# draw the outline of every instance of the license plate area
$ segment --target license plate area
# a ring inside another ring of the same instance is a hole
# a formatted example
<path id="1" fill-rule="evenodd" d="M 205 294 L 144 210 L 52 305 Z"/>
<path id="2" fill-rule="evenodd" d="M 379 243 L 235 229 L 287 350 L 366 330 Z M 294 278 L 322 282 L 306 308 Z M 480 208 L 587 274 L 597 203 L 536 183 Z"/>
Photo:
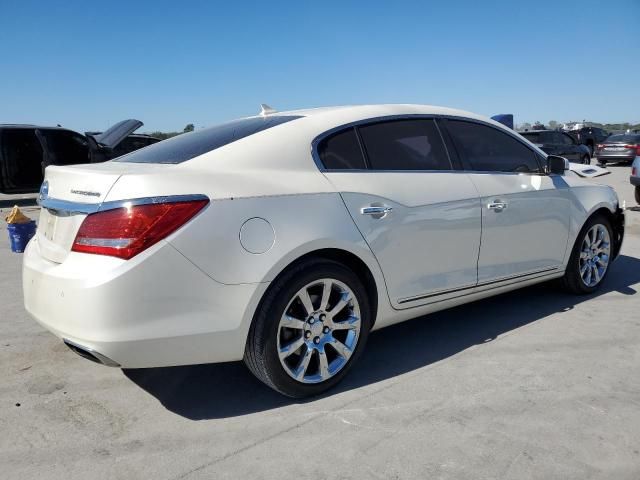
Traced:
<path id="1" fill-rule="evenodd" d="M 58 263 L 62 263 L 70 251 L 77 232 L 82 222 L 86 216 L 85 214 L 68 214 L 63 212 L 59 213 L 42 207 L 40 215 L 38 226 L 37 236 L 41 254 L 47 259 Z"/>

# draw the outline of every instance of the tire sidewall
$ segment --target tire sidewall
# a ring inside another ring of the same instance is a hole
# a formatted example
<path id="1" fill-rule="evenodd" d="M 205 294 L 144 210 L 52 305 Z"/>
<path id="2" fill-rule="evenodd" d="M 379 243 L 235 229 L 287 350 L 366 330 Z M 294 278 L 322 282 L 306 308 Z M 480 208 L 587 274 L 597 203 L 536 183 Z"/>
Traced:
<path id="1" fill-rule="evenodd" d="M 316 395 L 332 387 L 341 381 L 359 357 L 365 346 L 371 326 L 371 315 L 367 292 L 362 283 L 351 270 L 335 262 L 326 261 L 319 263 L 297 275 L 284 279 L 281 285 L 275 286 L 278 290 L 269 305 L 265 305 L 264 315 L 259 321 L 264 322 L 262 333 L 264 337 L 264 349 L 263 353 L 267 374 L 272 384 L 283 394 L 294 397 L 302 397 Z M 360 310 L 361 326 L 357 345 L 346 365 L 332 378 L 323 382 L 315 384 L 306 384 L 296 381 L 287 374 L 280 362 L 277 351 L 277 337 L 280 318 L 291 300 L 300 289 L 309 283 L 322 278 L 332 278 L 342 282 L 350 288 L 358 301 Z"/>
<path id="2" fill-rule="evenodd" d="M 603 214 L 596 214 L 589 218 L 582 228 L 576 239 L 567 268 L 567 277 L 571 287 L 578 293 L 589 294 L 599 289 L 605 280 L 611 268 L 613 247 L 614 233 L 610 222 Z M 586 285 L 582 280 L 579 269 L 579 258 L 583 241 L 587 232 L 596 224 L 601 224 L 607 229 L 611 243 L 610 248 L 609 262 L 605 272 L 598 284 L 590 287 Z"/>

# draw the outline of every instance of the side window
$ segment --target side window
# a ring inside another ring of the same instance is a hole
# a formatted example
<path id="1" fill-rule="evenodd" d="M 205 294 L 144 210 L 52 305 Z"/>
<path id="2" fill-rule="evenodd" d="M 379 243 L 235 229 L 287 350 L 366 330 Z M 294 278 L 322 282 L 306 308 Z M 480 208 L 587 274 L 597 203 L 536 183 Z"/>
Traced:
<path id="1" fill-rule="evenodd" d="M 496 128 L 471 122 L 450 119 L 447 123 L 449 131 L 453 137 L 458 147 L 464 155 L 468 168 L 477 171 L 518 172 L 533 173 L 539 173 L 540 169 L 534 153 L 522 143 L 506 133 L 502 132 Z"/>
<path id="2" fill-rule="evenodd" d="M 85 163 L 89 162 L 87 139 L 81 135 L 71 131 L 42 129 L 40 132 L 46 143 L 48 158 L 48 164 L 57 165 L 67 165 Z"/>
<path id="3" fill-rule="evenodd" d="M 566 134 L 558 132 L 558 134 L 560 137 L 560 143 L 567 145 L 573 145 L 574 142 L 570 136 Z"/>
<path id="4" fill-rule="evenodd" d="M 364 144 L 371 170 L 451 170 L 452 167 L 443 144 L 442 139 L 433 120 L 399 120 L 373 124 L 359 127 L 359 131 Z"/>
<path id="5" fill-rule="evenodd" d="M 541 141 L 538 143 L 545 144 L 551 144 L 558 143 L 558 140 L 553 132 L 542 132 L 541 131 L 540 136 Z"/>
<path id="6" fill-rule="evenodd" d="M 8 192 L 35 188 L 43 181 L 42 170 L 43 151 L 34 129 L 26 129 L 8 128 L 0 130 L 0 174 L 0 187 Z"/>
<path id="7" fill-rule="evenodd" d="M 365 162 L 358 141 L 354 127 L 348 129 L 332 135 L 322 140 L 318 146 L 318 153 L 321 161 L 325 168 L 330 169 L 366 169 Z"/>

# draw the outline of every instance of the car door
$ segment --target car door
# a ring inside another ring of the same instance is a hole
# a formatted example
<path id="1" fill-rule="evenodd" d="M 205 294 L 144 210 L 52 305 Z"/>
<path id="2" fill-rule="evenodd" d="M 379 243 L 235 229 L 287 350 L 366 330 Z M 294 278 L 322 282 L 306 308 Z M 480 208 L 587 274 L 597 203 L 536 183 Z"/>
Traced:
<path id="1" fill-rule="evenodd" d="M 561 146 L 562 153 L 560 155 L 572 161 L 576 162 L 580 162 L 582 159 L 583 152 L 576 140 L 568 134 L 561 132 L 553 132 L 558 138 L 558 142 Z"/>
<path id="2" fill-rule="evenodd" d="M 541 157 L 532 149 L 513 134 L 495 126 L 471 121 L 450 119 L 446 123 L 447 131 L 451 136 L 465 168 L 481 196 L 482 208 L 482 233 L 480 254 L 478 260 L 478 286 L 510 280 L 555 273 L 562 267 L 569 235 L 570 193 L 561 176 L 550 176 L 543 173 Z"/>
<path id="3" fill-rule="evenodd" d="M 476 188 L 467 175 L 453 169 L 437 125 L 433 119 L 419 118 L 391 120 L 353 126 L 320 140 L 316 153 L 325 175 L 341 195 L 357 227 L 370 247 L 382 269 L 392 305 L 396 308 L 407 308 L 447 298 L 461 289 L 474 288 L 477 281 L 477 266 L 481 229 L 481 208 Z"/>

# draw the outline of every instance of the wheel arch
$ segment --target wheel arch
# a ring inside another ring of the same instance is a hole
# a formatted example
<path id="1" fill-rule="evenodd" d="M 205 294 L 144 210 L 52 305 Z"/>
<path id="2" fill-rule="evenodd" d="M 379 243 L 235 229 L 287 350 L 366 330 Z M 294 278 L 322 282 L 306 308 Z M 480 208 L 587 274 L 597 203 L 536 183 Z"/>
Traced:
<path id="1" fill-rule="evenodd" d="M 620 208 L 614 209 L 608 204 L 600 204 L 593 209 L 587 216 L 580 229 L 581 230 L 591 218 L 597 215 L 603 215 L 611 224 L 613 231 L 613 259 L 615 260 L 618 256 L 620 252 L 624 237 L 625 221 L 624 211 Z"/>
<path id="2" fill-rule="evenodd" d="M 351 269 L 358 277 L 367 291 L 369 298 L 370 309 L 372 313 L 372 328 L 376 323 L 380 310 L 380 303 L 382 295 L 386 290 L 381 274 L 366 261 L 354 252 L 343 248 L 335 247 L 324 247 L 312 249 L 298 255 L 283 266 L 273 276 L 272 284 L 274 283 L 291 269 L 300 263 L 311 258 L 317 258 L 331 260 L 335 261 Z M 267 288 L 263 294 L 256 309 L 256 312 L 262 308 L 262 303 L 270 288 Z"/>

